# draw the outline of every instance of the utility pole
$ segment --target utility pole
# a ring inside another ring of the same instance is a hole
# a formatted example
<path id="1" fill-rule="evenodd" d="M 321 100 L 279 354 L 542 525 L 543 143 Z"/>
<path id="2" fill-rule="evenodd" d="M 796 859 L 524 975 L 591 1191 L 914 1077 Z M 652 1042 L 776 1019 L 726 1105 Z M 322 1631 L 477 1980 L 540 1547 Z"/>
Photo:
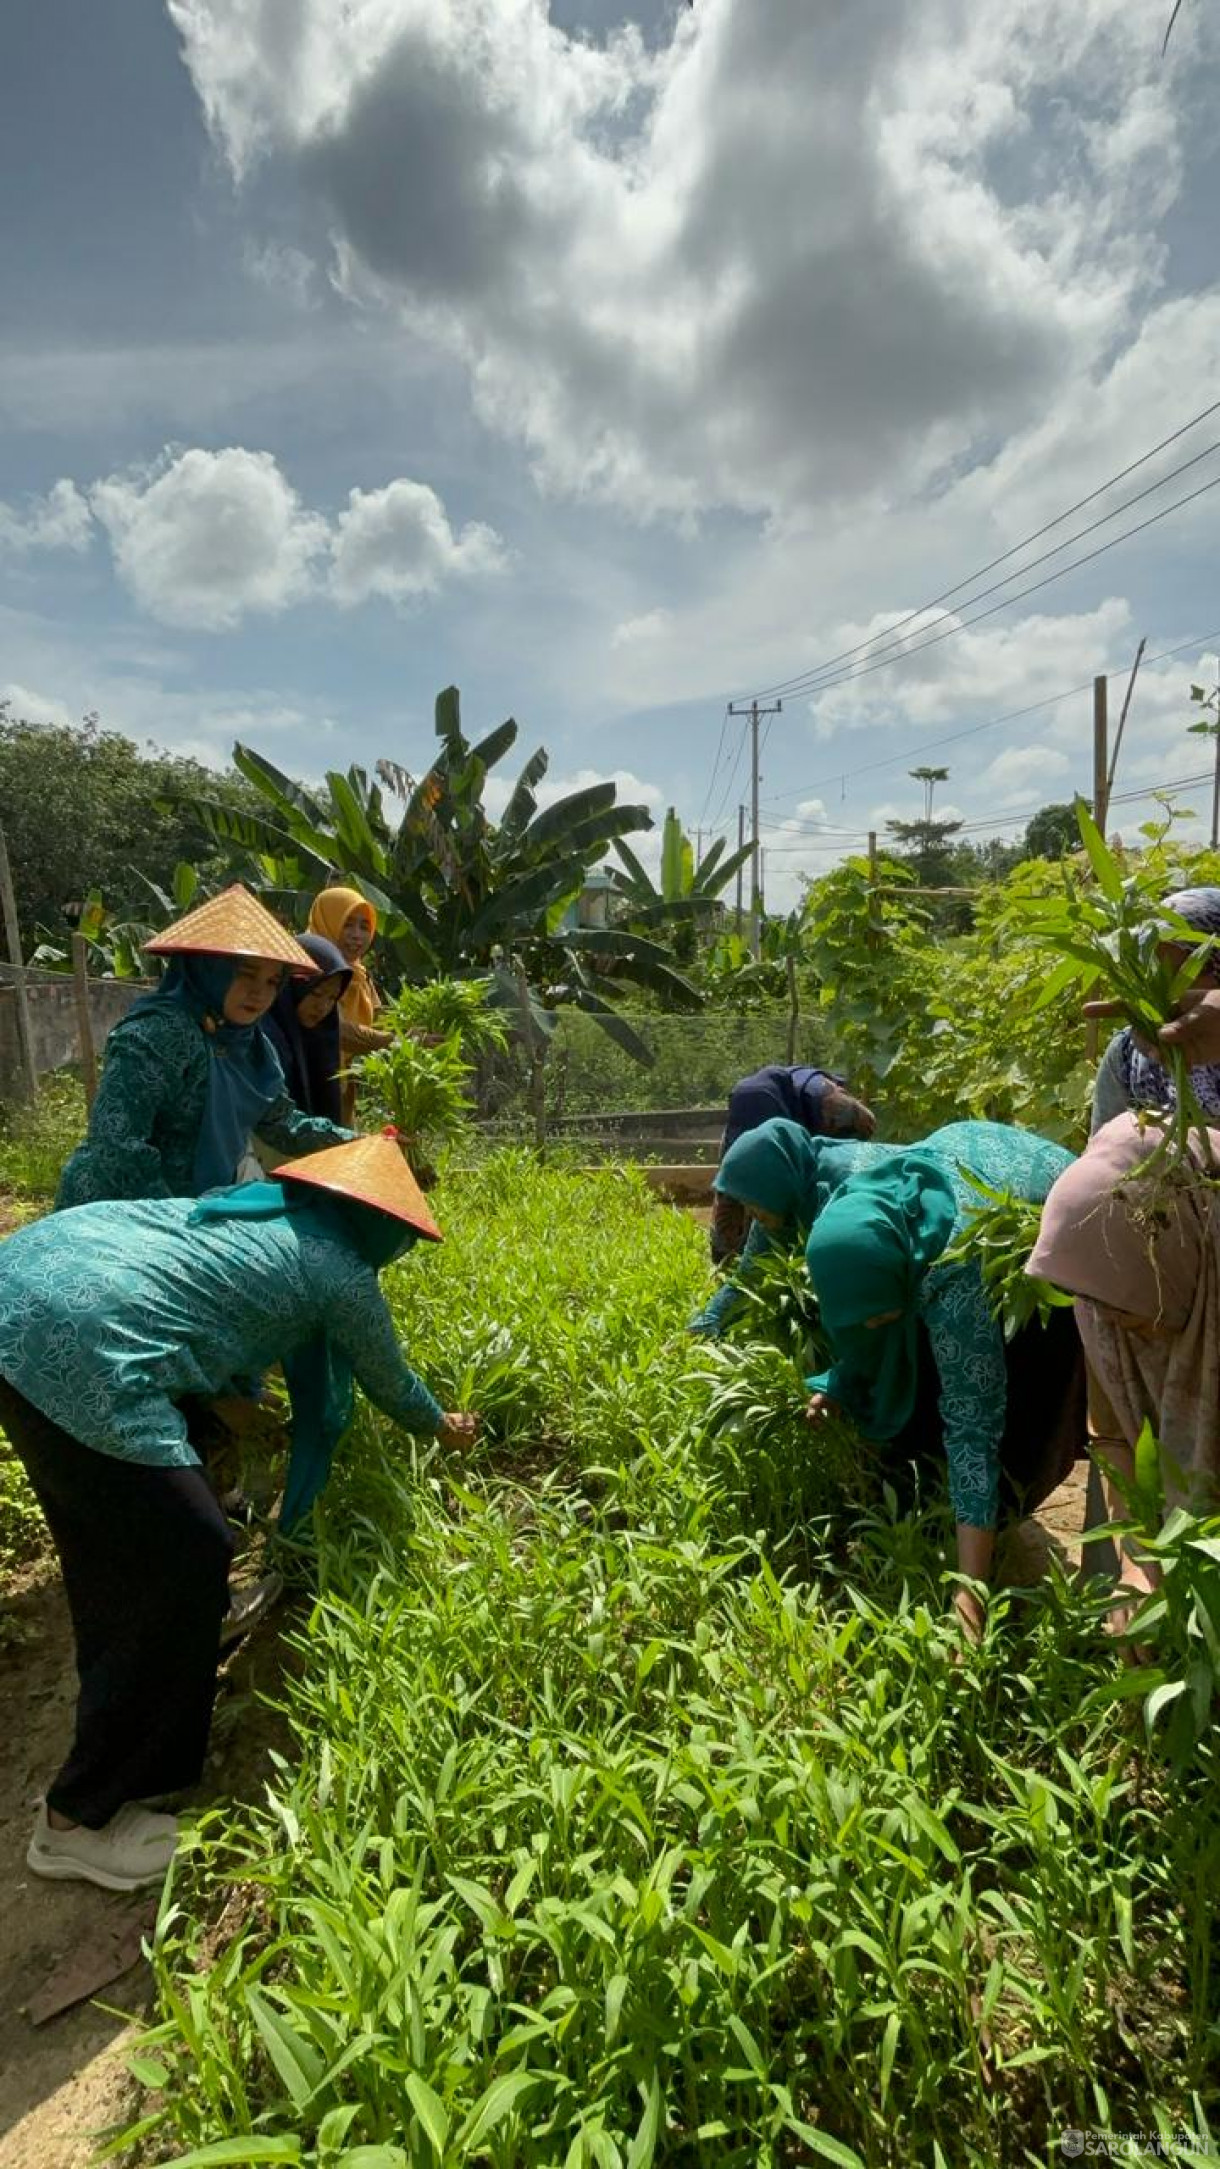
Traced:
<path id="1" fill-rule="evenodd" d="M 756 698 L 747 707 L 730 704 L 728 713 L 735 716 L 748 716 L 751 730 L 751 830 L 752 846 L 751 869 L 750 926 L 749 944 L 752 957 L 757 961 L 760 955 L 761 911 L 759 801 L 759 725 L 762 717 L 782 713 L 782 701 L 761 709 Z"/>
<path id="2" fill-rule="evenodd" d="M 1108 679 L 1104 674 L 1095 677 L 1093 683 L 1093 818 L 1101 835 L 1105 837 L 1109 810 L 1108 709 Z"/>
<path id="3" fill-rule="evenodd" d="M 1214 852 L 1220 845 L 1220 656 L 1217 660 L 1217 682 L 1210 695 L 1204 686 L 1192 685 L 1190 689 L 1191 700 L 1205 709 L 1214 711 L 1215 721 L 1204 720 L 1189 726 L 1191 734 L 1209 736 L 1214 740 L 1214 758 L 1211 834 L 1211 847 Z"/>
<path id="4" fill-rule="evenodd" d="M 739 863 L 736 876 L 736 932 L 739 938 L 742 932 L 743 910 L 743 871 Z M 743 850 L 745 838 L 745 804 L 739 804 L 738 813 L 738 851 Z"/>

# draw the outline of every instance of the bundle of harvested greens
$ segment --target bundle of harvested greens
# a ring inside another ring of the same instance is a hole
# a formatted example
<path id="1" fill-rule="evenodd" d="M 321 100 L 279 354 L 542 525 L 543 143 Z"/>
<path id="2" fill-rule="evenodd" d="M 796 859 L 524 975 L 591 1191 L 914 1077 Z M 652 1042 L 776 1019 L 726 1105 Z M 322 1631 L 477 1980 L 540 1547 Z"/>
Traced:
<path id="1" fill-rule="evenodd" d="M 1159 1147 L 1142 1165 L 1140 1175 L 1162 1174 L 1191 1161 L 1218 1175 L 1205 1115 L 1194 1090 L 1187 1061 L 1179 1049 L 1158 1044 L 1159 1029 L 1175 1015 L 1182 997 L 1210 962 L 1215 944 L 1157 898 L 1149 872 L 1138 867 L 1128 875 L 1100 832 L 1084 800 L 1076 800 L 1076 816 L 1093 879 L 1082 879 L 1065 862 L 1061 894 L 1021 900 L 1020 913 L 1030 932 L 1059 958 L 1035 1006 L 1045 1008 L 1074 983 L 1084 995 L 1112 1000 L 1119 1016 L 1155 1051 L 1173 1083 L 1172 1106 L 1141 1112 L 1141 1121 L 1161 1131 Z"/>

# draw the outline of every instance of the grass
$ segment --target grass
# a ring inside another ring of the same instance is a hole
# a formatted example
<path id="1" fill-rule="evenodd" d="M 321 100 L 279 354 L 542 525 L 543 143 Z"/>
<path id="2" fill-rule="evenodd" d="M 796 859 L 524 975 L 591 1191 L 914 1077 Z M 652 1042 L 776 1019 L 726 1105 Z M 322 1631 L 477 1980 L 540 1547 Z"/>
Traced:
<path id="1" fill-rule="evenodd" d="M 57 1074 L 44 1081 L 32 1106 L 0 1109 L 0 1192 L 21 1200 L 49 1204 L 53 1198 L 64 1162 L 84 1134 L 86 1122 L 85 1096 L 79 1081 L 66 1074 Z"/>
<path id="2" fill-rule="evenodd" d="M 956 2169 L 1056 2159 L 1062 2129 L 1160 2134 L 1205 2132 L 1218 2067 L 1213 1929 L 1220 1837 L 1214 1800 L 1189 1771 L 1169 1781 L 1124 1707 L 1089 1698 L 1116 1663 L 1099 1632 L 1104 1598 L 1055 1576 L 1017 1606 L 998 1599 L 986 1647 L 962 1660 L 946 1622 L 949 1520 L 936 1500 L 907 1518 L 841 1433 L 813 1454 L 784 1352 L 757 1339 L 710 1359 L 682 1330 L 704 1282 L 703 1236 L 620 1169 L 580 1177 L 508 1152 L 445 1182 L 435 1197 L 448 1242 L 388 1276 L 406 1347 L 445 1402 L 482 1407 L 488 1435 L 463 1464 L 363 1414 L 322 1511 L 284 1704 L 295 1745 L 261 1809 L 209 1815 L 191 1841 L 163 1905 L 153 1953 L 161 2015 L 135 2063 L 147 2100 L 135 2130 L 156 2162 L 280 2161 L 321 2169 L 425 2169 L 425 2165 L 937 2164 Z"/>
<path id="3" fill-rule="evenodd" d="M 57 1076 L 45 1081 L 32 1108 L 4 1109 L 0 1127 L 0 1237 L 51 1204 L 64 1161 L 85 1131 L 84 1089 L 71 1077 Z M 0 1432 L 0 1592 L 19 1569 L 51 1555 L 45 1524 L 23 1471 Z"/>

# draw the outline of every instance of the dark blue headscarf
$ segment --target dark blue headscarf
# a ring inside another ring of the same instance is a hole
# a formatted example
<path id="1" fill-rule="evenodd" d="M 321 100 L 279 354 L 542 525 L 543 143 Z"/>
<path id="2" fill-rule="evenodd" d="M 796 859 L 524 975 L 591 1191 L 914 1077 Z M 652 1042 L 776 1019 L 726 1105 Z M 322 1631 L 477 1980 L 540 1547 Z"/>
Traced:
<path id="1" fill-rule="evenodd" d="M 340 997 L 351 981 L 352 969 L 334 943 L 309 932 L 295 938 L 319 968 L 318 977 L 291 977 L 281 990 L 263 1025 L 280 1059 L 288 1093 L 298 1107 L 307 1114 L 326 1117 L 338 1126 L 343 1120 L 338 1072 L 342 1066 L 340 1021 L 337 1007 L 317 1026 L 303 1027 L 298 1013 L 300 1002 L 326 979 L 341 978 Z"/>
<path id="2" fill-rule="evenodd" d="M 727 1123 L 722 1142 L 723 1153 L 741 1137 L 771 1119 L 782 1119 L 797 1123 L 813 1136 L 823 1132 L 822 1103 L 827 1091 L 844 1080 L 828 1072 L 809 1066 L 769 1065 L 736 1083 L 729 1096 Z"/>
<path id="3" fill-rule="evenodd" d="M 172 1005 L 187 1012 L 203 1031 L 209 1054 L 207 1093 L 195 1157 L 194 1180 L 197 1193 L 233 1183 L 241 1159 L 263 1114 L 284 1092 L 284 1076 L 277 1053 L 259 1023 L 237 1027 L 224 1020 L 224 1001 L 242 959 L 226 955 L 175 955 L 157 988 L 132 1006 L 129 1016 Z"/>
<path id="4" fill-rule="evenodd" d="M 289 1392 L 291 1411 L 291 1449 L 280 1515 L 281 1528 L 288 1534 L 307 1514 L 327 1482 L 337 1446 L 351 1421 L 355 1404 L 352 1365 L 323 1329 L 287 1356 L 282 1365 Z M 409 1251 L 418 1239 L 416 1231 L 394 1216 L 357 1201 L 322 1194 L 301 1184 L 272 1182 L 246 1184 L 200 1201 L 191 1216 L 192 1222 L 295 1220 L 299 1226 L 343 1241 L 377 1272 Z"/>

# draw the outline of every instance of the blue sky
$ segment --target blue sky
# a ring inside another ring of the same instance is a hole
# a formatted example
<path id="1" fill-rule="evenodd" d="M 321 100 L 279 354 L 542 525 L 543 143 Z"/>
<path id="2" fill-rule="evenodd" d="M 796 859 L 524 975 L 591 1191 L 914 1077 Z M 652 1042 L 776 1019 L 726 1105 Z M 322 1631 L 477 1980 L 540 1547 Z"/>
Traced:
<path id="1" fill-rule="evenodd" d="M 526 740 L 550 746 L 555 781 L 608 773 L 659 812 L 672 799 L 691 825 L 735 824 L 740 731 L 721 732 L 724 705 L 852 649 L 852 671 L 878 661 L 888 627 L 1021 539 L 1220 397 L 1216 9 L 1187 0 L 1164 62 L 1160 0 L 858 0 L 697 0 L 696 8 L 602 0 L 292 0 L 11 0 L 0 35 L 0 272 L 0 692 L 35 717 L 82 714 L 218 761 L 239 735 L 302 775 L 386 754 L 414 769 L 426 763 L 434 691 L 456 680 L 473 723 L 517 715 Z M 1027 809 L 1089 783 L 1090 696 L 1056 697 L 1128 662 L 1137 640 L 1184 651 L 1143 673 L 1118 784 L 1135 790 L 1206 765 L 1185 731 L 1188 686 L 1220 643 L 1219 490 L 1021 602 L 881 669 L 789 696 L 766 741 L 763 794 L 771 901 L 917 796 L 904 768 L 930 756 L 952 766 L 942 803 L 1010 835 Z M 1027 554 L 1034 556 L 1199 453 L 1196 467 L 1064 554 L 1073 557 L 1220 475 L 1220 414 Z M 906 626 L 908 652 L 947 621 Z"/>

